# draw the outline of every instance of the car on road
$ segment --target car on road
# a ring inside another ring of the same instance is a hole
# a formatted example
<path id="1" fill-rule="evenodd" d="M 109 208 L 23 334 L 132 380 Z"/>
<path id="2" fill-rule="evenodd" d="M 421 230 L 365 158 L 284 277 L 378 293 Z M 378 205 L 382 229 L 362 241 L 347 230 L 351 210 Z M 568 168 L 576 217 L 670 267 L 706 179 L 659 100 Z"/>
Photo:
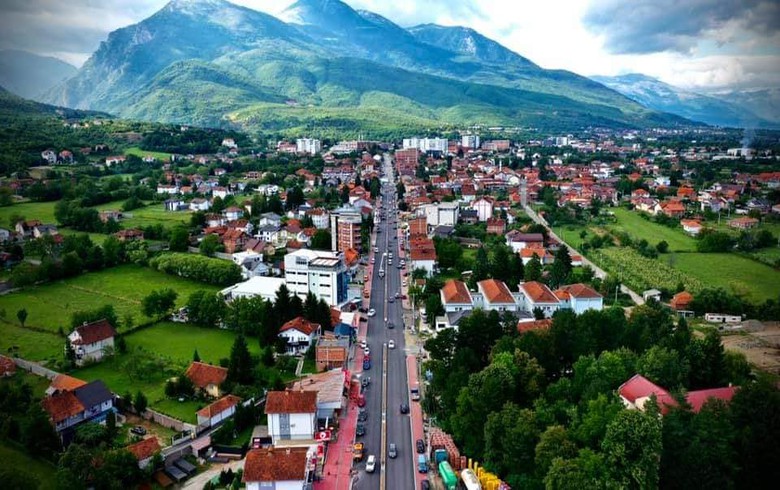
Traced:
<path id="1" fill-rule="evenodd" d="M 365 427 L 363 424 L 357 424 L 356 427 L 356 435 L 359 436 L 364 436 L 366 432 Z"/>
<path id="2" fill-rule="evenodd" d="M 129 430 L 133 434 L 142 436 L 146 434 L 147 432 L 145 428 L 141 426 L 135 426 Z"/>
<path id="3" fill-rule="evenodd" d="M 358 415 L 358 419 L 356 419 L 360 422 L 364 422 L 367 420 L 368 416 L 368 412 L 365 410 L 360 410 L 360 411 Z"/>
<path id="4" fill-rule="evenodd" d="M 417 439 L 416 442 L 416 449 L 417 453 L 421 454 L 425 452 L 425 444 L 423 440 L 421 439 Z"/>
<path id="5" fill-rule="evenodd" d="M 400 408 L 400 413 L 403 414 L 408 414 L 409 412 L 409 405 L 405 403 L 401 403 Z"/>
<path id="6" fill-rule="evenodd" d="M 364 454 L 364 444 L 362 443 L 356 443 L 353 447 L 353 460 L 356 461 L 362 461 Z"/>
<path id="7" fill-rule="evenodd" d="M 375 263 L 375 259 L 373 256 L 371 259 L 371 263 L 373 264 Z"/>
<path id="8" fill-rule="evenodd" d="M 374 247 L 374 253 L 378 253 L 379 251 L 378 247 Z"/>
<path id="9" fill-rule="evenodd" d="M 389 340 L 388 344 L 388 348 L 390 349 L 394 349 L 395 348 L 395 344 L 394 340 Z"/>
<path id="10" fill-rule="evenodd" d="M 400 299 L 401 297 L 401 292 L 396 292 L 395 297 L 396 299 Z"/>
<path id="11" fill-rule="evenodd" d="M 364 338 L 364 340 L 361 340 L 360 343 L 361 348 L 365 349 L 367 346 L 367 342 Z"/>
<path id="12" fill-rule="evenodd" d="M 389 296 L 387 300 L 389 304 L 390 303 L 394 303 L 394 298 L 393 296 Z"/>
<path id="13" fill-rule="evenodd" d="M 395 443 L 390 443 L 389 446 L 388 453 L 388 457 L 394 460 L 397 456 L 397 448 Z"/>
<path id="14" fill-rule="evenodd" d="M 366 467 L 366 472 L 371 473 L 375 472 L 376 463 L 376 459 L 374 455 L 369 455 L 367 460 Z"/>
<path id="15" fill-rule="evenodd" d="M 394 329 L 395 327 L 394 323 L 392 322 L 388 322 L 387 324 L 387 328 L 390 329 Z"/>
<path id="16" fill-rule="evenodd" d="M 403 287 L 406 287 L 408 283 L 407 284 L 407 279 L 403 279 L 402 284 Z"/>
<path id="17" fill-rule="evenodd" d="M 370 349 L 369 347 L 365 347 L 363 351 L 365 356 L 370 356 Z"/>
<path id="18" fill-rule="evenodd" d="M 361 385 L 364 387 L 368 387 L 370 383 L 370 377 L 363 377 L 361 381 Z"/>
<path id="19" fill-rule="evenodd" d="M 368 314 L 369 317 L 374 317 L 376 314 L 376 312 L 374 308 L 370 308 L 372 309 L 369 309 L 367 314 Z"/>

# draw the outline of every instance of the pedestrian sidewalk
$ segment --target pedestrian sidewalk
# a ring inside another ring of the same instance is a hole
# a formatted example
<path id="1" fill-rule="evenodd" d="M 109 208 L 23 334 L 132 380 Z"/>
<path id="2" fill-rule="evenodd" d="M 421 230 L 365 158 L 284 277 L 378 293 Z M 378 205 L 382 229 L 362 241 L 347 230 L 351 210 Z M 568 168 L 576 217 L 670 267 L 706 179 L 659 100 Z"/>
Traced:
<path id="1" fill-rule="evenodd" d="M 413 442 L 412 446 L 414 449 L 417 439 L 426 440 L 423 421 L 422 410 L 419 402 L 410 401 L 410 417 L 412 437 Z M 418 369 L 416 356 L 412 355 L 408 355 L 406 360 L 407 362 L 407 372 L 409 388 L 418 385 Z M 420 488 L 421 482 L 428 477 L 425 475 L 415 471 L 415 488 Z M 427 452 L 427 440 L 426 442 L 426 454 Z"/>

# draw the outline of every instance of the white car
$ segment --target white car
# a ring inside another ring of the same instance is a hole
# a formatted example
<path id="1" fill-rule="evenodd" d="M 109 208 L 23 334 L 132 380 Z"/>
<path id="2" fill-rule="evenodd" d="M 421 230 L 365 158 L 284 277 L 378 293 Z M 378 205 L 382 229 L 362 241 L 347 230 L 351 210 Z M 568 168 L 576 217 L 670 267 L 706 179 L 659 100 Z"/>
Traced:
<path id="1" fill-rule="evenodd" d="M 402 282 L 402 286 L 405 287 L 407 286 L 407 281 L 405 278 Z"/>
<path id="2" fill-rule="evenodd" d="M 364 350 L 364 355 L 366 356 L 370 356 L 370 349 L 367 347 L 365 347 Z"/>
<path id="3" fill-rule="evenodd" d="M 375 263 L 375 259 L 373 256 L 371 259 L 371 263 L 373 264 Z"/>
<path id="4" fill-rule="evenodd" d="M 395 348 L 395 344 L 394 340 L 389 340 L 388 344 L 388 348 L 390 349 L 394 349 Z"/>
<path id="5" fill-rule="evenodd" d="M 361 348 L 365 349 L 367 347 L 367 343 L 366 340 L 361 340 L 360 344 L 361 346 Z"/>
<path id="6" fill-rule="evenodd" d="M 376 312 L 374 308 L 370 308 L 372 309 L 369 309 L 368 314 L 369 317 L 374 317 L 376 314 Z"/>
<path id="7" fill-rule="evenodd" d="M 375 247 L 374 249 L 374 253 L 378 253 L 379 251 L 378 247 Z"/>
<path id="8" fill-rule="evenodd" d="M 370 473 L 374 473 L 376 464 L 376 459 L 374 455 L 369 455 L 367 459 L 366 468 L 366 472 Z"/>

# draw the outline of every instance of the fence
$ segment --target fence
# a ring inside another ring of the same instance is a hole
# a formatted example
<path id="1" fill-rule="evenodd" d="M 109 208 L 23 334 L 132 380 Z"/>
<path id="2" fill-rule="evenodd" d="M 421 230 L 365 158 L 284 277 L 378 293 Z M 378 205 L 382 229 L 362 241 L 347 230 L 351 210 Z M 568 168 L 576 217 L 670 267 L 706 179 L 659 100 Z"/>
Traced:
<path id="1" fill-rule="evenodd" d="M 16 365 L 23 369 L 36 375 L 44 377 L 52 381 L 59 373 L 44 367 L 39 364 L 22 359 L 23 358 L 13 358 Z"/>
<path id="2" fill-rule="evenodd" d="M 189 430 L 195 430 L 195 426 L 170 416 L 163 414 L 152 409 L 147 408 L 142 417 L 145 419 L 150 420 L 158 424 L 168 428 L 171 428 L 178 431 Z"/>

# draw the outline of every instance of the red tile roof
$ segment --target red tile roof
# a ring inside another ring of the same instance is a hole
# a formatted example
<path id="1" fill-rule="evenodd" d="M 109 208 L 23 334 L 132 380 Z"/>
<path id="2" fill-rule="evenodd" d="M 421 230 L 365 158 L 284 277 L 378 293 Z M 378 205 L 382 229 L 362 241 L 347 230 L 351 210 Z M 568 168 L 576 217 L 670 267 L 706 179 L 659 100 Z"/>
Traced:
<path id="1" fill-rule="evenodd" d="M 52 381 L 49 388 L 53 391 L 72 391 L 78 388 L 87 384 L 85 381 L 70 376 L 65 374 L 58 374 Z"/>
<path id="2" fill-rule="evenodd" d="M 637 373 L 630 379 L 618 388 L 618 393 L 632 404 L 636 404 L 636 401 L 641 398 L 646 398 L 654 394 L 660 407 L 661 413 L 666 413 L 669 407 L 678 405 L 676 401 L 669 392 Z"/>
<path id="3" fill-rule="evenodd" d="M 185 374 L 198 388 L 205 388 L 211 385 L 219 385 L 225 381 L 227 377 L 228 370 L 225 368 L 200 362 L 192 362 L 185 373 Z"/>
<path id="4" fill-rule="evenodd" d="M 551 327 L 552 323 L 552 319 L 544 319 L 542 320 L 538 320 L 527 322 L 518 322 L 517 329 L 520 334 L 532 331 L 547 330 Z"/>
<path id="5" fill-rule="evenodd" d="M 559 301 L 557 297 L 553 293 L 545 284 L 535 281 L 529 281 L 520 285 L 521 290 L 524 291 L 525 295 L 535 303 L 558 303 Z"/>
<path id="6" fill-rule="evenodd" d="M 301 391 L 287 390 L 285 391 L 269 391 L 267 395 L 265 411 L 266 414 L 283 413 L 316 413 L 317 391 Z"/>
<path id="7" fill-rule="evenodd" d="M 16 365 L 12 358 L 0 355 L 0 377 L 6 376 L 10 376 L 16 372 Z"/>
<path id="8" fill-rule="evenodd" d="M 55 423 L 61 422 L 84 411 L 85 408 L 72 391 L 64 391 L 45 398 L 41 401 L 44 409 Z"/>
<path id="9" fill-rule="evenodd" d="M 461 304 L 471 304 L 472 300 L 471 296 L 466 286 L 466 284 L 461 281 L 450 279 L 448 279 L 441 290 L 444 296 L 444 304 L 452 304 L 456 303 Z"/>
<path id="10" fill-rule="evenodd" d="M 127 446 L 125 449 L 132 453 L 138 461 L 141 461 L 151 457 L 161 450 L 157 437 L 153 436 L 148 438 Z"/>
<path id="11" fill-rule="evenodd" d="M 411 260 L 417 261 L 426 260 L 436 260 L 436 253 L 435 249 L 428 249 L 412 248 L 410 254 Z"/>
<path id="12" fill-rule="evenodd" d="M 246 457 L 242 482 L 267 482 L 300 481 L 304 480 L 306 474 L 307 456 L 307 448 L 265 448 L 250 450 Z"/>
<path id="13" fill-rule="evenodd" d="M 102 319 L 97 321 L 79 326 L 74 330 L 80 335 L 80 339 L 73 343 L 79 345 L 87 345 L 111 338 L 115 336 L 116 332 L 113 326 L 105 319 Z"/>
<path id="14" fill-rule="evenodd" d="M 687 291 L 683 291 L 674 295 L 670 303 L 674 309 L 686 309 L 690 304 L 693 300 L 693 296 Z"/>
<path id="15" fill-rule="evenodd" d="M 555 293 L 557 297 L 559 290 L 569 294 L 571 296 L 577 298 L 586 298 L 590 299 L 603 297 L 598 292 L 586 285 L 581 283 L 576 284 L 568 285 L 562 287 L 557 291 Z"/>
<path id="16" fill-rule="evenodd" d="M 279 328 L 281 333 L 287 330 L 295 329 L 304 334 L 309 336 L 317 330 L 321 325 L 313 323 L 301 316 L 299 316 L 287 322 Z"/>
<path id="17" fill-rule="evenodd" d="M 198 416 L 210 418 L 238 404 L 241 400 L 239 397 L 229 394 L 196 412 Z"/>
<path id="18" fill-rule="evenodd" d="M 489 303 L 514 303 L 514 298 L 509 289 L 504 282 L 494 279 L 489 279 L 478 282 L 478 286 Z"/>

